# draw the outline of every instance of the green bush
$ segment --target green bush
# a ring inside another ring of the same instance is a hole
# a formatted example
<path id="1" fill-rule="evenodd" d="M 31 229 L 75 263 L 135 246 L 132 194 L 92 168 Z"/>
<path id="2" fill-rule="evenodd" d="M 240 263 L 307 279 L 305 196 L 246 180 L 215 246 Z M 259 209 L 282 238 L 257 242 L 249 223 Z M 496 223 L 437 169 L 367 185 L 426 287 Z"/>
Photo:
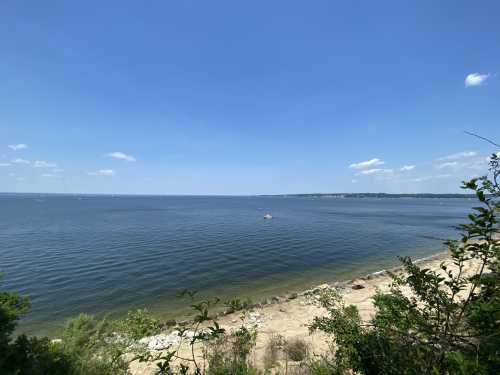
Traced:
<path id="1" fill-rule="evenodd" d="M 106 318 L 98 319 L 91 315 L 85 314 L 81 314 L 75 318 L 68 320 L 63 330 L 61 337 L 61 347 L 65 354 L 70 357 L 79 374 L 126 374 L 127 365 L 122 357 L 130 345 L 131 341 L 127 340 L 114 330 L 118 324 Z"/>
<path id="2" fill-rule="evenodd" d="M 57 344 L 52 344 L 48 338 L 44 338 L 28 337 L 22 334 L 11 344 L 6 353 L 5 362 L 1 369 L 0 373 L 7 375 L 65 375 L 76 374 L 71 358 L 66 355 Z"/>
<path id="3" fill-rule="evenodd" d="M 264 361 L 264 366 L 267 370 L 273 367 L 278 363 L 280 353 L 284 345 L 284 339 L 281 335 L 277 334 L 273 334 L 266 345 L 263 361 Z"/>
<path id="4" fill-rule="evenodd" d="M 147 336 L 155 335 L 160 329 L 160 324 L 159 320 L 152 316 L 147 309 L 138 309 L 133 311 L 128 312 L 127 316 L 122 320 L 118 322 L 117 330 L 120 332 L 130 336 L 133 339 L 137 340 Z"/>
<path id="5" fill-rule="evenodd" d="M 335 347 L 333 371 L 342 374 L 358 373 L 363 374 L 499 374 L 500 370 L 500 248 L 498 225 L 498 214 L 500 210 L 499 159 L 493 154 L 490 165 L 491 177 L 476 178 L 464 184 L 464 188 L 473 189 L 480 204 L 468 217 L 469 223 L 460 226 L 461 240 L 447 242 L 455 269 L 441 263 L 441 273 L 418 267 L 408 258 L 401 259 L 405 272 L 402 276 L 392 275 L 393 280 L 390 292 L 376 294 L 374 301 L 376 315 L 368 324 L 362 322 L 355 306 L 346 306 L 339 294 L 327 291 L 320 300 L 329 313 L 329 317 L 316 317 L 310 329 L 331 333 Z M 472 260 L 479 264 L 478 271 L 468 277 L 464 273 L 465 265 Z M 402 290 L 411 290 L 411 296 L 407 296 Z"/>
<path id="6" fill-rule="evenodd" d="M 29 308 L 29 303 L 27 298 L 16 293 L 4 292 L 0 292 L 0 374 L 5 375 L 39 375 L 52 374 L 57 375 L 76 374 L 75 370 L 70 357 L 66 355 L 59 345 L 53 343 L 47 338 L 29 337 L 22 335 L 13 340 L 12 335 L 19 319 Z"/>
<path id="7" fill-rule="evenodd" d="M 298 362 L 305 360 L 307 357 L 309 349 L 307 343 L 302 339 L 296 338 L 294 339 L 288 340 L 285 342 L 284 349 L 288 359 Z"/>
<path id="8" fill-rule="evenodd" d="M 251 308 L 253 303 L 251 299 L 249 298 L 245 299 L 233 298 L 234 299 L 227 300 L 224 304 L 226 307 L 228 312 L 232 312 L 244 310 L 247 310 Z"/>
<path id="9" fill-rule="evenodd" d="M 229 334 L 223 334 L 205 342 L 209 369 L 208 374 L 215 375 L 230 373 L 239 374 L 247 374 L 251 367 L 248 365 L 248 358 L 251 351 L 255 345 L 257 333 L 255 330 L 250 330 L 244 327 L 240 327 L 239 329 Z M 230 370 L 234 372 L 226 372 Z"/>

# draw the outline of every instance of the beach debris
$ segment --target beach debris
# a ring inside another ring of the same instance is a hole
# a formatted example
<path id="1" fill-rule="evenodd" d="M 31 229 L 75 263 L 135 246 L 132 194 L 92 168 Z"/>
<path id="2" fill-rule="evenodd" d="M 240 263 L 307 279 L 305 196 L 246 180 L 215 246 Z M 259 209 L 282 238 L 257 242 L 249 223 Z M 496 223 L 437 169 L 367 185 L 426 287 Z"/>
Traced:
<path id="1" fill-rule="evenodd" d="M 330 285 L 332 288 L 341 289 L 345 288 L 347 283 L 348 282 L 342 281 L 337 281 L 335 282 L 334 282 Z"/>
<path id="2" fill-rule="evenodd" d="M 304 295 L 311 295 L 318 294 L 324 291 L 331 289 L 331 286 L 328 284 L 322 284 L 317 286 L 312 289 L 307 290 L 302 293 Z"/>
<path id="3" fill-rule="evenodd" d="M 292 300 L 297 298 L 298 296 L 298 294 L 296 293 L 292 293 L 287 296 L 288 300 Z"/>
<path id="4" fill-rule="evenodd" d="M 139 343 L 145 345 L 148 350 L 163 350 L 168 348 L 174 345 L 178 345 L 181 340 L 180 332 L 176 330 L 168 334 L 162 334 L 151 336 L 145 337 L 139 340 Z M 193 338 L 195 332 L 191 331 L 185 331 L 182 337 L 189 340 Z"/>
<path id="5" fill-rule="evenodd" d="M 259 328 L 264 324 L 264 320 L 262 316 L 259 312 L 250 312 L 246 317 L 244 321 L 244 325 L 247 327 L 252 328 Z"/>
<path id="6" fill-rule="evenodd" d="M 281 302 L 281 298 L 277 296 L 273 296 L 271 299 L 271 302 L 269 303 L 274 304 L 279 303 Z"/>
<path id="7" fill-rule="evenodd" d="M 318 285 L 315 289 L 317 289 L 320 291 L 318 292 L 324 291 L 332 288 L 331 287 L 330 285 L 325 283 L 325 284 Z"/>

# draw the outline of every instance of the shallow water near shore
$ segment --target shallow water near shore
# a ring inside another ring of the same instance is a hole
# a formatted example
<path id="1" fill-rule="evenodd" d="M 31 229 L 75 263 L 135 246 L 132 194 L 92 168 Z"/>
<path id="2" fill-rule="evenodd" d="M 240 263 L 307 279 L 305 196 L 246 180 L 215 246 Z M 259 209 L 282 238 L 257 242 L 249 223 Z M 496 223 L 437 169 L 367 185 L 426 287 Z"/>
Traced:
<path id="1" fill-rule="evenodd" d="M 442 240 L 456 234 L 454 226 L 466 220 L 466 215 L 476 202 L 466 199 L 359 199 L 256 197 L 65 196 L 60 195 L 0 195 L 0 272 L 4 272 L 3 288 L 29 295 L 32 305 L 30 312 L 21 321 L 19 332 L 50 334 L 56 332 L 64 320 L 81 312 L 119 315 L 132 308 L 147 307 L 160 316 L 169 317 L 185 313 L 185 303 L 175 298 L 176 292 L 184 288 L 198 290 L 201 295 L 225 297 L 244 296 L 254 299 L 303 289 L 325 281 L 343 280 L 398 265 L 397 255 L 409 255 L 415 258 L 424 257 L 443 249 Z M 268 211 L 274 216 L 270 221 L 262 218 Z"/>

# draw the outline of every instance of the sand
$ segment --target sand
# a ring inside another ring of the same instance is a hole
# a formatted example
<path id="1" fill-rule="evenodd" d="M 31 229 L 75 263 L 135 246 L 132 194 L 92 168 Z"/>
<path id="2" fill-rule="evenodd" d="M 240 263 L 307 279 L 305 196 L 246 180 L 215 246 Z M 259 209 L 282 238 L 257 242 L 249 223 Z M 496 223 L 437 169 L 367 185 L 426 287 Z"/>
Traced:
<path id="1" fill-rule="evenodd" d="M 372 298 L 378 289 L 382 291 L 388 290 L 391 280 L 384 271 L 342 283 L 332 283 L 320 285 L 313 290 L 277 298 L 272 302 L 255 308 L 244 316 L 239 312 L 219 317 L 218 321 L 222 327 L 228 330 L 235 330 L 243 324 L 256 326 L 258 332 L 256 346 L 251 358 L 252 362 L 259 367 L 263 367 L 263 358 L 266 346 L 272 336 L 279 333 L 286 339 L 300 338 L 306 341 L 310 347 L 310 355 L 317 356 L 324 354 L 329 348 L 329 340 L 323 333 L 310 334 L 308 327 L 314 317 L 325 315 L 326 311 L 317 303 L 319 289 L 331 287 L 341 287 L 346 304 L 356 305 L 363 320 L 367 321 L 375 314 Z M 441 272 L 440 267 L 441 262 L 452 265 L 448 253 L 440 253 L 417 262 L 420 266 Z M 133 375 L 153 375 L 156 367 L 154 363 L 142 363 L 132 362 L 130 368 Z M 470 262 L 466 267 L 465 273 L 469 274 L 476 271 L 478 264 Z M 180 353 L 188 356 L 187 346 L 182 345 Z M 401 272 L 401 269 L 393 269 L 392 272 Z"/>

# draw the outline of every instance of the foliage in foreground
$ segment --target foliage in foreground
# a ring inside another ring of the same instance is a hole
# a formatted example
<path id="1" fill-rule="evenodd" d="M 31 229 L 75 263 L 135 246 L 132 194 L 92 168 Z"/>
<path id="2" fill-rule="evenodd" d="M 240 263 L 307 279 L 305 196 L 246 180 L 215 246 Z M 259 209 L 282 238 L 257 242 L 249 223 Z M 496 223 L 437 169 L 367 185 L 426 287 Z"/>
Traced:
<path id="1" fill-rule="evenodd" d="M 200 375 L 257 375 L 261 373 L 249 364 L 249 356 L 256 343 L 257 330 L 245 327 L 242 323 L 240 328 L 232 332 L 228 332 L 218 324 L 216 318 L 212 316 L 211 311 L 220 301 L 219 299 L 203 300 L 195 303 L 195 292 L 185 291 L 179 294 L 180 299 L 186 297 L 191 301 L 191 305 L 196 314 L 191 326 L 179 330 L 180 343 L 157 355 L 145 352 L 135 358 L 142 362 L 157 361 L 158 375 L 185 375 L 189 374 Z M 178 353 L 182 343 L 188 343 L 192 354 L 188 357 L 183 357 Z M 242 317 L 243 322 L 246 313 L 244 309 Z M 201 358 L 197 352 L 201 349 Z"/>
<path id="2" fill-rule="evenodd" d="M 500 172 L 498 155 L 493 155 L 490 162 L 491 177 L 476 178 L 464 184 L 464 188 L 473 190 L 480 204 L 468 217 L 470 223 L 460 226 L 461 240 L 447 242 L 454 267 L 449 267 L 442 263 L 442 273 L 419 267 L 408 258 L 402 258 L 404 276 L 392 275 L 392 286 L 388 293 L 378 292 L 374 299 L 376 314 L 369 324 L 362 323 L 356 306 L 346 306 L 338 293 L 329 291 L 322 296 L 322 304 L 330 312 L 328 317 L 315 317 L 311 330 L 320 330 L 332 335 L 334 347 L 333 358 L 329 358 L 331 373 L 349 374 L 353 371 L 362 374 L 500 374 L 500 242 L 498 236 L 498 219 L 500 191 L 498 180 Z M 479 265 L 477 271 L 467 277 L 463 270 L 473 261 Z M 405 294 L 404 289 L 411 290 L 411 295 Z"/>
<path id="3" fill-rule="evenodd" d="M 192 326 L 179 329 L 180 340 L 191 347 L 191 356 L 187 358 L 180 357 L 178 352 L 180 344 L 154 355 L 137 341 L 143 337 L 159 333 L 161 326 L 158 320 L 145 310 L 130 311 L 122 320 L 100 319 L 84 313 L 66 323 L 60 339 L 52 341 L 47 338 L 29 337 L 22 335 L 13 340 L 12 334 L 21 315 L 28 310 L 29 304 L 27 299 L 17 294 L 4 292 L 0 293 L 0 375 L 127 375 L 130 361 L 157 361 L 157 374 L 234 375 L 256 375 L 260 373 L 249 364 L 249 355 L 255 345 L 257 331 L 242 326 L 237 330 L 230 333 L 221 328 L 209 310 L 220 302 L 216 300 L 205 300 L 195 304 L 194 293 L 185 291 L 182 295 L 189 296 L 193 308 L 196 313 Z M 202 358 L 198 358 L 194 353 L 201 348 Z"/>

